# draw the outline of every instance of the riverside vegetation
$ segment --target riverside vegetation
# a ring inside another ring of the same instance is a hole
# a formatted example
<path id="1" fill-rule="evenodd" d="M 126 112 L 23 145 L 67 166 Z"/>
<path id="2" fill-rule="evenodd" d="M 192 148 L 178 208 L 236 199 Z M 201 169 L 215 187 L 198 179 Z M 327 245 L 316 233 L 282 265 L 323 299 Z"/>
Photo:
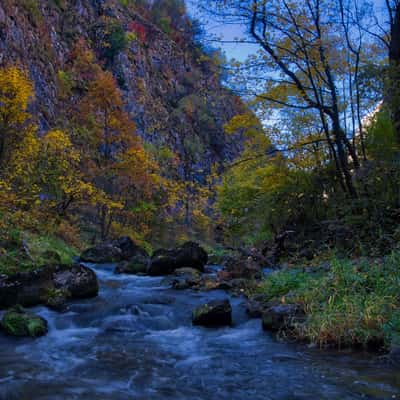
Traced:
<path id="1" fill-rule="evenodd" d="M 32 271 L 40 270 L 40 285 L 47 290 L 22 306 L 45 304 L 60 310 L 68 299 L 96 296 L 99 284 L 88 268 L 73 264 L 79 254 L 85 262 L 118 262 L 118 272 L 160 275 L 177 273 L 174 288 L 227 289 L 247 295 L 263 317 L 265 327 L 278 331 L 281 337 L 336 347 L 360 347 L 395 353 L 400 347 L 400 198 L 399 73 L 400 58 L 396 48 L 400 9 L 398 1 L 388 2 L 389 25 L 382 39 L 370 26 L 372 14 L 358 10 L 354 1 L 270 2 L 275 12 L 268 14 L 265 2 L 209 1 L 202 10 L 228 22 L 240 22 L 261 51 L 244 62 L 229 65 L 218 52 L 205 46 L 199 24 L 188 17 L 184 3 L 180 0 L 83 2 L 80 6 L 69 0 L 55 2 L 8 0 L 0 5 L 0 271 L 5 287 L 16 277 L 32 277 Z M 18 307 L 5 316 L 4 330 L 11 333 L 7 320 L 14 319 L 25 333 L 35 337 L 38 330 L 25 321 L 33 316 Z M 207 260 L 206 250 L 187 240 L 198 240 L 223 268 L 214 281 L 201 278 Z M 230 304 L 215 304 L 222 317 L 225 325 L 231 323 Z M 42 50 L 39 59 L 32 49 L 39 43 Z M 280 269 L 264 277 L 265 267 Z M 92 258 L 102 252 L 108 252 L 103 260 Z M 45 28 L 48 22 L 54 29 L 55 35 Z M 227 78 L 221 70 L 233 70 Z M 125 245 L 133 251 L 125 257 Z M 158 249 L 181 245 L 173 250 Z M 81 252 L 91 246 L 92 253 Z M 30 46 L 22 45 L 25 36 Z M 243 101 L 232 90 L 239 91 Z"/>

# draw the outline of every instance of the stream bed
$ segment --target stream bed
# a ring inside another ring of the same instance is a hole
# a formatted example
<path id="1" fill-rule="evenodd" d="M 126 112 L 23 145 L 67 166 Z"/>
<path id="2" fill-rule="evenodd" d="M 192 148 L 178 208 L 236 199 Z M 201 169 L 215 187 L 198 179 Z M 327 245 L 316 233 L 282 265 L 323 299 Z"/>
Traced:
<path id="1" fill-rule="evenodd" d="M 34 340 L 8 338 L 0 333 L 0 400 L 248 400 L 301 400 L 400 399 L 400 371 L 379 362 L 376 356 L 347 352 L 329 352 L 277 341 L 274 336 L 262 331 L 260 320 L 246 317 L 243 298 L 231 297 L 234 325 L 228 328 L 212 329 L 191 326 L 191 313 L 194 307 L 209 300 L 229 297 L 224 291 L 198 292 L 188 290 L 176 292 L 163 283 L 163 278 L 114 275 L 112 266 L 91 266 L 96 270 L 100 283 L 100 292 L 97 298 L 72 303 L 66 313 L 53 312 L 42 306 L 32 309 L 49 321 L 49 335 Z"/>

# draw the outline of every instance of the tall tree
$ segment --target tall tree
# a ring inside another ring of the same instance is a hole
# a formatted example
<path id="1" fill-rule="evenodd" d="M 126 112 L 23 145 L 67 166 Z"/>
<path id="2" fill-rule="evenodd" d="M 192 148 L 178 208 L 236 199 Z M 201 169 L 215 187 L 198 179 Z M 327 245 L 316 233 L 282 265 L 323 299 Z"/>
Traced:
<path id="1" fill-rule="evenodd" d="M 250 57 L 245 66 L 239 66 L 248 77 L 241 83 L 247 93 L 255 98 L 259 105 L 270 107 L 273 103 L 277 106 L 312 112 L 319 121 L 336 168 L 338 178 L 343 189 L 354 197 L 358 196 L 352 180 L 351 169 L 357 169 L 360 165 L 357 136 L 361 123 L 361 115 L 359 109 L 364 106 L 359 85 L 358 74 L 361 62 L 365 62 L 363 34 L 362 30 L 353 29 L 348 16 L 358 11 L 360 19 L 362 14 L 357 2 L 333 0 L 308 0 L 301 2 L 286 0 L 214 0 L 203 3 L 205 9 L 229 23 L 241 24 L 247 27 L 248 38 L 244 41 L 258 45 L 260 52 Z M 356 122 L 349 127 L 350 114 Z"/>

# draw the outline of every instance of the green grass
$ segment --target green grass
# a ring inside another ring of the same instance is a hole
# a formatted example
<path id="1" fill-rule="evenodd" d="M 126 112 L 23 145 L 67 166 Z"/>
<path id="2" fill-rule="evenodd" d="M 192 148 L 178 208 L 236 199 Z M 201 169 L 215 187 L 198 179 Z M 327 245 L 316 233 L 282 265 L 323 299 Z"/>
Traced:
<path id="1" fill-rule="evenodd" d="M 317 343 L 321 346 L 334 345 L 338 347 L 360 346 L 365 347 L 390 347 L 390 343 L 400 343 L 400 253 L 394 253 L 379 262 L 373 262 L 353 263 L 347 260 L 332 260 L 330 272 L 318 273 L 307 273 L 300 270 L 287 270 L 275 273 L 266 279 L 259 288 L 260 292 L 265 294 L 266 300 L 279 299 L 290 293 L 291 294 L 281 301 L 298 303 L 302 305 L 307 317 L 305 323 L 297 326 L 296 333 L 298 338 Z"/>
<path id="2" fill-rule="evenodd" d="M 9 233 L 9 239 L 0 246 L 0 274 L 12 274 L 21 271 L 25 271 L 32 270 L 44 265 L 54 262 L 54 256 L 56 256 L 62 264 L 70 264 L 77 254 L 76 250 L 69 246 L 62 240 L 53 236 L 44 236 L 23 232 L 17 230 Z M 24 250 L 24 244 L 27 249 L 29 254 Z"/>

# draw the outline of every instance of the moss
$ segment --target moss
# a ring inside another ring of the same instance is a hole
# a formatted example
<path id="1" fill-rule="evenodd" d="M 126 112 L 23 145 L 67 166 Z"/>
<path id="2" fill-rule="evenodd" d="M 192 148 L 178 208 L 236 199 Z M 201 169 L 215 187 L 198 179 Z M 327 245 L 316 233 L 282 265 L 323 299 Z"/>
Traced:
<path id="1" fill-rule="evenodd" d="M 53 236 L 45 236 L 18 231 L 14 231 L 9 234 L 7 239 L 0 243 L 0 274 L 10 275 L 17 272 L 33 270 L 43 265 L 52 264 L 72 264 L 73 258 L 77 255 L 77 251 L 62 240 Z"/>
<path id="2" fill-rule="evenodd" d="M 1 322 L 1 326 L 6 333 L 13 336 L 22 337 L 36 337 L 41 336 L 47 333 L 47 322 L 41 317 L 27 312 L 20 307 L 15 307 L 5 313 Z"/>

